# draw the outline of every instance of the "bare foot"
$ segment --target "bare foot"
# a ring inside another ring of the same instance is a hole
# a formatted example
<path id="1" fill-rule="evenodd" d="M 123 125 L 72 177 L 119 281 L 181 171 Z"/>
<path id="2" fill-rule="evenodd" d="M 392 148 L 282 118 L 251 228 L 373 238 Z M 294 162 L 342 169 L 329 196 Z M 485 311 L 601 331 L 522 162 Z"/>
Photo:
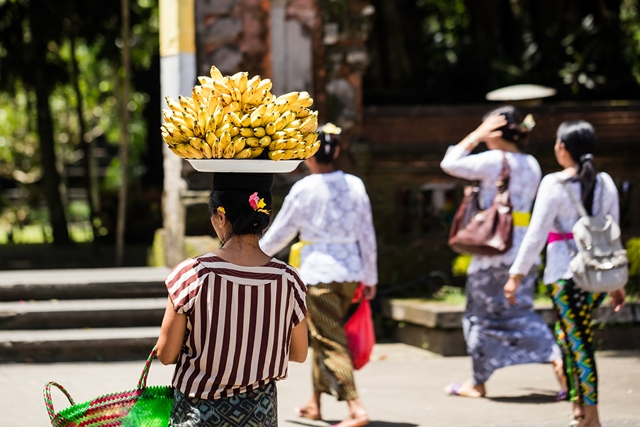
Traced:
<path id="1" fill-rule="evenodd" d="M 296 414 L 300 417 L 312 420 L 322 420 L 321 416 L 320 411 L 318 406 L 308 404 L 304 407 L 295 409 Z"/>
<path id="2" fill-rule="evenodd" d="M 584 414 L 584 418 L 579 422 L 578 427 L 601 427 L 599 419 L 598 409 L 597 405 L 586 405 L 582 407 L 582 409 Z"/>
<path id="3" fill-rule="evenodd" d="M 339 423 L 330 427 L 358 427 L 365 426 L 369 424 L 369 419 L 367 413 L 352 413 L 347 419 L 343 420 Z"/>
<path id="4" fill-rule="evenodd" d="M 461 385 L 453 383 L 445 387 L 444 391 L 449 395 L 478 398 L 486 396 L 486 390 L 484 384 L 474 385 L 471 380 L 468 380 Z"/>
<path id="5" fill-rule="evenodd" d="M 573 402 L 573 411 L 572 409 L 573 417 L 574 419 L 580 421 L 584 418 L 584 414 L 582 405 L 578 402 Z"/>

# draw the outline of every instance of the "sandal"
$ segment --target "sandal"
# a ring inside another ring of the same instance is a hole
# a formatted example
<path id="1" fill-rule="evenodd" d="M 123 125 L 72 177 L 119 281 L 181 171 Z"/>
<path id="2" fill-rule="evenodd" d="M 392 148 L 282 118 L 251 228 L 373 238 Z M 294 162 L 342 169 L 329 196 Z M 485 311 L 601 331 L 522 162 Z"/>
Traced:
<path id="1" fill-rule="evenodd" d="M 560 390 L 557 394 L 556 399 L 556 401 L 567 401 L 569 400 L 569 396 L 568 392 L 564 390 Z"/>
<path id="2" fill-rule="evenodd" d="M 308 413 L 306 408 L 295 408 L 294 410 L 295 412 L 299 417 L 308 419 L 313 420 L 321 420 L 321 417 L 311 417 Z"/>
<path id="3" fill-rule="evenodd" d="M 459 396 L 458 391 L 462 385 L 462 384 L 453 382 L 449 386 L 448 385 L 449 389 L 448 395 L 451 396 Z"/>

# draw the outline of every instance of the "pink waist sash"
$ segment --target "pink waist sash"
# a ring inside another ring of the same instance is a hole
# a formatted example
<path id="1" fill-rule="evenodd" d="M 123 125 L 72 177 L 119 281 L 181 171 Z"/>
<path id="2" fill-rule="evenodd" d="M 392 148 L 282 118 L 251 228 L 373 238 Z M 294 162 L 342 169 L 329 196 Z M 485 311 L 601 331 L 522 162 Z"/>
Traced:
<path id="1" fill-rule="evenodd" d="M 562 233 L 552 232 L 550 232 L 548 238 L 548 244 L 558 241 L 564 240 L 563 235 Z M 569 232 L 564 234 L 567 240 L 571 240 L 574 238 L 573 234 Z"/>

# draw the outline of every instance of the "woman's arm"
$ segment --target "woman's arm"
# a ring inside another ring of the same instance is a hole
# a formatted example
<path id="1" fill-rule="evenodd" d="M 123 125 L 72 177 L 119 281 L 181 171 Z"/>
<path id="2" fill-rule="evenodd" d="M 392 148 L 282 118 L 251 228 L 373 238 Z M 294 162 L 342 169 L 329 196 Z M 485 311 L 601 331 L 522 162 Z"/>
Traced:
<path id="1" fill-rule="evenodd" d="M 470 180 L 482 180 L 492 177 L 486 174 L 489 172 L 482 162 L 479 162 L 476 156 L 468 156 L 471 151 L 482 141 L 490 137 L 502 136 L 500 131 L 495 130 L 507 124 L 505 117 L 501 115 L 496 115 L 488 118 L 473 132 L 466 137 L 455 146 L 449 147 L 446 154 L 440 165 L 443 171 L 453 176 Z"/>
<path id="2" fill-rule="evenodd" d="M 535 261 L 547 242 L 549 233 L 557 216 L 557 207 L 554 201 L 554 187 L 558 180 L 553 176 L 547 175 L 542 181 L 539 186 L 534 207 L 531 218 L 530 224 L 524 237 L 515 260 L 509 271 L 510 278 L 504 287 L 505 296 L 511 304 L 516 304 L 516 291 L 520 284 L 520 279 L 529 272 Z"/>
<path id="3" fill-rule="evenodd" d="M 156 353 L 158 358 L 163 365 L 175 364 L 182 348 L 186 331 L 187 315 L 176 313 L 172 301 L 168 298 L 159 338 L 156 345 L 157 349 Z"/>
<path id="4" fill-rule="evenodd" d="M 299 230 L 298 222 L 301 216 L 297 208 L 297 203 L 294 195 L 299 193 L 292 194 L 294 189 L 292 187 L 292 191 L 285 199 L 283 205 L 278 214 L 260 241 L 260 246 L 263 252 L 271 256 L 273 256 L 281 250 L 298 234 Z"/>
<path id="5" fill-rule="evenodd" d="M 289 355 L 289 360 L 294 362 L 303 363 L 306 359 L 308 351 L 308 334 L 307 330 L 306 319 L 304 319 L 299 323 L 293 327 L 291 335 L 291 341 Z"/>

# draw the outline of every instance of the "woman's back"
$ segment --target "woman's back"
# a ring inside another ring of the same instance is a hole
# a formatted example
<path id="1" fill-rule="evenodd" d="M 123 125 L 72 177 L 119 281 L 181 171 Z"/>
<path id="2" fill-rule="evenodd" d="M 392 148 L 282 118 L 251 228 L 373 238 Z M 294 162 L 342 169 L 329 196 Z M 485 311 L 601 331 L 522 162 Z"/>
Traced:
<path id="1" fill-rule="evenodd" d="M 261 387 L 271 381 L 286 378 L 289 358 L 289 345 L 292 328 L 303 320 L 306 314 L 305 297 L 306 288 L 293 268 L 275 259 L 263 266 L 249 267 L 232 264 L 213 254 L 208 254 L 182 262 L 172 271 L 166 282 L 170 297 L 177 313 L 187 315 L 187 332 L 182 351 L 178 359 L 172 385 L 189 397 L 214 400 L 239 394 Z"/>

